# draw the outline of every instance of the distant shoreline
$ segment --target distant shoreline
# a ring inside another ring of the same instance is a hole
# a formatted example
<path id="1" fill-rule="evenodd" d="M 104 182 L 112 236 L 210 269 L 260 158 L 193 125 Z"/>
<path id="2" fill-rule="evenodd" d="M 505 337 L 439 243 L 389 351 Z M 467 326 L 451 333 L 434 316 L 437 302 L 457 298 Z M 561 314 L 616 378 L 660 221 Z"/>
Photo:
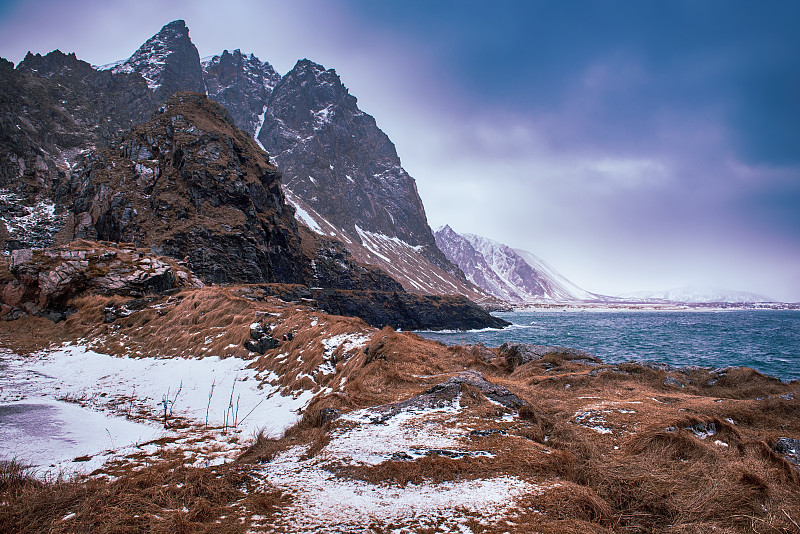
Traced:
<path id="1" fill-rule="evenodd" d="M 790 310 L 795 311 L 800 310 L 800 303 L 690 303 L 559 303 L 539 303 L 523 306 L 514 307 L 504 313 L 515 312 L 640 312 L 714 312 L 737 311 L 755 311 L 766 310 L 775 311 Z"/>

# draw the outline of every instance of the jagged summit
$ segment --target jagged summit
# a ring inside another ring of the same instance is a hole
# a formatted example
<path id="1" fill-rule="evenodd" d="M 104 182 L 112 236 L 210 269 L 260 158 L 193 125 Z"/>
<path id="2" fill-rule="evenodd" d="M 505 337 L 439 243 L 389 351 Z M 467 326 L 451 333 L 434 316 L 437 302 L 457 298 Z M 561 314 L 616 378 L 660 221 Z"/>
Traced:
<path id="1" fill-rule="evenodd" d="M 232 53 L 226 50 L 220 55 L 216 55 L 202 62 L 202 66 L 206 89 L 208 96 L 226 107 L 233 117 L 239 127 L 256 139 L 263 123 L 266 108 L 273 89 L 282 78 L 268 62 L 262 62 L 252 53 L 247 55 L 236 49 Z"/>
<path id="2" fill-rule="evenodd" d="M 184 20 L 176 20 L 164 26 L 159 32 L 149 39 L 127 60 L 112 67 L 112 72 L 137 72 L 144 77 L 150 89 L 164 100 L 176 92 L 182 90 L 205 92 L 198 51 L 189 37 L 189 30 Z"/>
<path id="3" fill-rule="evenodd" d="M 380 266 L 401 282 L 407 290 L 425 293 L 444 294 L 461 293 L 477 300 L 487 299 L 487 295 L 467 281 L 458 268 L 448 261 L 436 246 L 415 181 L 403 168 L 393 143 L 379 127 L 373 117 L 359 109 L 356 99 L 342 82 L 336 71 L 307 59 L 301 59 L 275 86 L 266 109 L 263 125 L 257 138 L 270 154 L 283 173 L 287 200 L 295 206 L 299 218 L 314 231 L 341 239 L 359 260 Z"/>

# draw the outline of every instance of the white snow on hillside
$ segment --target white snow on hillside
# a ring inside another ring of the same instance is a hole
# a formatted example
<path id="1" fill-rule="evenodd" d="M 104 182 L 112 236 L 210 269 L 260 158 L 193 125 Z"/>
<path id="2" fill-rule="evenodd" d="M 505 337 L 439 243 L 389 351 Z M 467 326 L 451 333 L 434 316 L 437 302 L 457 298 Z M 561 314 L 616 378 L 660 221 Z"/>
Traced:
<path id="1" fill-rule="evenodd" d="M 510 303 L 523 304 L 542 302 L 559 302 L 594 301 L 603 298 L 582 289 L 568 280 L 543 261 L 528 251 L 513 249 L 502 243 L 475 234 L 457 234 L 448 225 L 438 229 L 435 233 L 437 244 L 450 261 L 459 266 L 470 281 L 493 295 Z"/>
<path id="2" fill-rule="evenodd" d="M 90 471 L 119 454 L 128 454 L 142 443 L 172 433 L 164 428 L 165 414 L 168 426 L 179 420 L 198 428 L 225 428 L 216 447 L 222 454 L 217 461 L 224 461 L 232 434 L 247 438 L 263 430 L 267 436 L 277 437 L 299 418 L 298 412 L 310 402 L 314 395 L 309 391 L 298 392 L 295 396 L 280 395 L 278 386 L 270 384 L 277 376 L 247 368 L 250 362 L 232 357 L 223 359 L 213 356 L 196 359 L 176 358 L 135 358 L 115 357 L 97 353 L 82 346 L 71 345 L 22 357 L 6 351 L 0 353 L 0 459 L 17 458 L 45 469 L 50 465 Z M 84 455 L 93 461 L 74 463 L 73 458 Z"/>

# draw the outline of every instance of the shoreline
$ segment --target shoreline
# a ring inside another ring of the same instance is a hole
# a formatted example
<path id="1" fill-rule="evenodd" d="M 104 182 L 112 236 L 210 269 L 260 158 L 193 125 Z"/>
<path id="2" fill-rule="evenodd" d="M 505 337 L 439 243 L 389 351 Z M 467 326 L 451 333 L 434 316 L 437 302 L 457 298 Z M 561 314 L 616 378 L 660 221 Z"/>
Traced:
<path id="1" fill-rule="evenodd" d="M 510 311 L 498 311 L 492 313 L 577 312 L 720 312 L 753 311 L 800 311 L 800 303 L 776 303 L 742 304 L 700 303 L 696 304 L 640 303 L 613 304 L 607 303 L 582 303 L 578 304 L 570 303 L 543 303 L 514 307 Z"/>

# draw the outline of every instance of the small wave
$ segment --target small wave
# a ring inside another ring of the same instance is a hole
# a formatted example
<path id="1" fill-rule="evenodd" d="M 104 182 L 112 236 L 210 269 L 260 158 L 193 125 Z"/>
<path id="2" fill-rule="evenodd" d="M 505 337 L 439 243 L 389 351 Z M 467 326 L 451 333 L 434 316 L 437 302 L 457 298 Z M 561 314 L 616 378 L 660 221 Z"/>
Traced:
<path id="1" fill-rule="evenodd" d="M 492 328 L 487 327 L 482 329 L 462 330 L 453 329 L 437 330 L 415 330 L 414 333 L 421 334 L 470 334 L 474 333 L 495 332 L 499 332 L 504 329 Z M 513 325 L 504 328 L 508 329 L 517 325 Z"/>

